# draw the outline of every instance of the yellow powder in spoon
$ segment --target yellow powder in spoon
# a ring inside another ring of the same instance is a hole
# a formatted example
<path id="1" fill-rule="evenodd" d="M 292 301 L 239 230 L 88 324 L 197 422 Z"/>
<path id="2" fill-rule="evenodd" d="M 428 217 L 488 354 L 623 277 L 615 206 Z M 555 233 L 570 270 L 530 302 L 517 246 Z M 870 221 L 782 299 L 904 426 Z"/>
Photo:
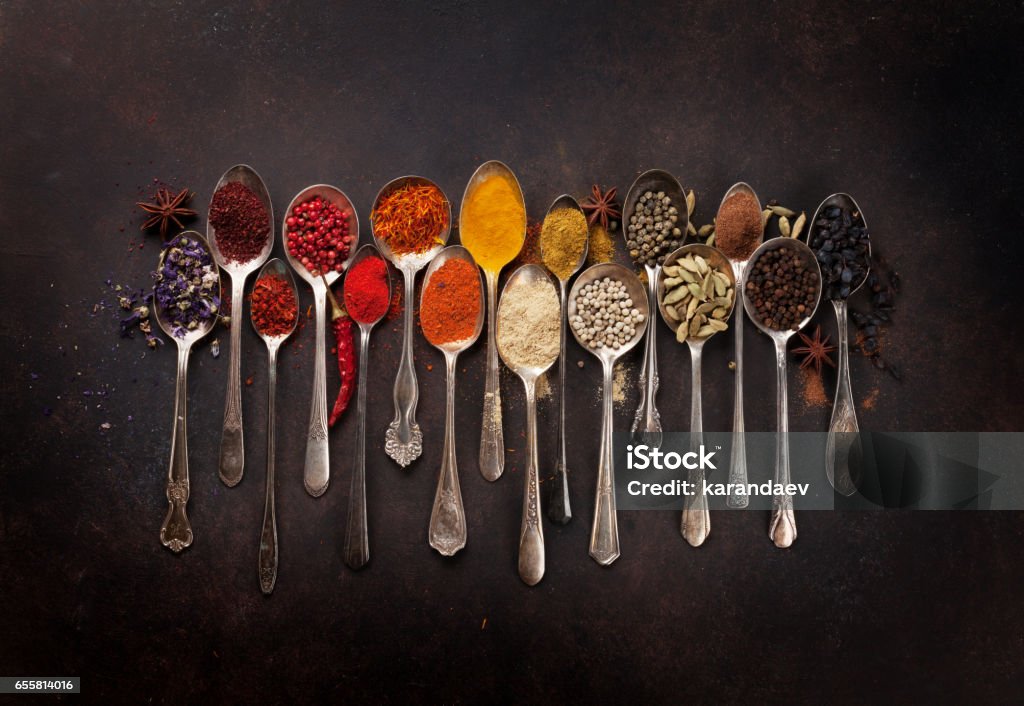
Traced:
<path id="1" fill-rule="evenodd" d="M 495 273 L 515 258 L 523 244 L 526 226 L 526 214 L 520 199 L 517 185 L 507 176 L 499 173 L 488 177 L 472 189 L 462 209 L 460 221 L 460 235 L 462 244 L 469 250 L 475 260 L 484 270 Z"/>

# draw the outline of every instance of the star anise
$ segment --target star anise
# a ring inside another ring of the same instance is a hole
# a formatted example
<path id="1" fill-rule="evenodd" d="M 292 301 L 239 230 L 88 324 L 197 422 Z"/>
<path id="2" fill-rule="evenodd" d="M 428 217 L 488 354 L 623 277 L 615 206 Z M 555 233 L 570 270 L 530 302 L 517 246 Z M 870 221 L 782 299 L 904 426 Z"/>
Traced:
<path id="1" fill-rule="evenodd" d="M 184 207 L 193 195 L 187 187 L 174 196 L 170 190 L 161 187 L 155 194 L 154 202 L 137 202 L 137 206 L 152 216 L 142 224 L 140 230 L 145 231 L 159 224 L 161 237 L 166 239 L 168 229 L 172 220 L 181 230 L 185 227 L 179 218 L 189 218 L 197 215 L 197 211 Z"/>
<path id="2" fill-rule="evenodd" d="M 792 349 L 792 353 L 805 356 L 800 365 L 801 369 L 805 369 L 813 365 L 818 373 L 820 374 L 823 361 L 835 368 L 835 364 L 828 354 L 837 348 L 829 345 L 830 335 L 821 340 L 821 329 L 820 325 L 815 328 L 814 338 L 810 338 L 801 332 L 797 334 L 806 345 Z"/>
<path id="3" fill-rule="evenodd" d="M 592 188 L 592 193 L 587 198 L 586 202 L 580 205 L 588 215 L 588 222 L 592 225 L 599 220 L 604 228 L 608 228 L 610 221 L 621 218 L 621 211 L 614 200 L 618 189 L 612 187 L 602 194 L 600 187 L 596 183 Z"/>

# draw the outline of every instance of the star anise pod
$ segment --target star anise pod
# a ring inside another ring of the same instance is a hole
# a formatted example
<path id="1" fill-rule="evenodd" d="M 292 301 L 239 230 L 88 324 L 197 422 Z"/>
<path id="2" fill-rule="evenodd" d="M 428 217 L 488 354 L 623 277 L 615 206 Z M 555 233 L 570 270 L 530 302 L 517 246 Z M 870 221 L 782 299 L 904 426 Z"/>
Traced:
<path id="1" fill-rule="evenodd" d="M 179 218 L 189 218 L 197 215 L 197 211 L 184 207 L 194 194 L 187 188 L 173 196 L 171 191 L 161 187 L 155 194 L 154 202 L 137 202 L 137 206 L 152 216 L 142 224 L 140 230 L 145 231 L 159 224 L 161 238 L 166 239 L 168 229 L 172 220 L 181 230 L 185 227 Z"/>
<path id="2" fill-rule="evenodd" d="M 835 368 L 835 364 L 828 354 L 837 348 L 829 345 L 830 335 L 821 340 L 821 329 L 820 325 L 815 328 L 814 338 L 810 338 L 800 331 L 798 335 L 806 345 L 792 349 L 792 353 L 805 356 L 800 364 L 800 369 L 805 369 L 813 365 L 818 373 L 820 374 L 823 361 Z"/>
<path id="3" fill-rule="evenodd" d="M 621 211 L 614 200 L 618 189 L 612 187 L 602 194 L 600 187 L 596 183 L 592 188 L 592 192 L 581 206 L 588 215 L 588 221 L 591 226 L 599 220 L 604 228 L 608 228 L 610 221 L 620 219 Z"/>

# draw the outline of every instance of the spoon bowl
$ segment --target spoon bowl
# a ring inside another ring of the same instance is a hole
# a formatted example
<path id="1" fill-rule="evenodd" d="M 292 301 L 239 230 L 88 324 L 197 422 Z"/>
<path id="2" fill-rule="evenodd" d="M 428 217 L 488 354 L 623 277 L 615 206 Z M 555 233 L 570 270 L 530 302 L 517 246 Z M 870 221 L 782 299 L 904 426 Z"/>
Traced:
<path id="1" fill-rule="evenodd" d="M 483 279 L 478 267 L 477 271 L 481 296 L 478 312 L 472 335 L 466 339 L 439 344 L 430 343 L 443 353 L 459 354 L 474 344 L 482 331 L 485 319 L 485 311 L 483 305 Z M 423 284 L 423 291 L 426 291 L 433 276 L 440 268 L 450 260 L 456 259 L 465 261 L 476 267 L 476 263 L 469 251 L 460 245 L 451 245 L 444 248 L 431 262 L 426 271 Z"/>
<path id="2" fill-rule="evenodd" d="M 228 260 L 219 249 L 216 236 L 216 228 L 207 220 L 207 237 L 212 255 L 219 266 L 235 279 L 238 274 L 242 279 L 250 273 L 259 269 L 266 261 L 273 247 L 274 241 L 273 233 L 274 221 L 272 204 L 266 184 L 258 173 L 250 165 L 240 164 L 229 168 L 220 178 L 214 188 L 214 194 L 229 183 L 238 182 L 250 189 L 258 198 L 266 210 L 268 218 L 268 231 L 264 245 L 258 256 L 247 262 L 239 262 Z M 213 198 L 211 195 L 210 205 L 212 208 Z"/>
<path id="3" fill-rule="evenodd" d="M 299 204 L 318 196 L 334 205 L 348 217 L 350 242 L 348 255 L 342 263 L 344 272 L 356 252 L 360 231 L 358 213 L 345 193 L 333 186 L 322 184 L 316 184 L 303 189 L 291 200 L 283 216 L 281 237 L 286 260 L 295 272 L 310 285 L 314 296 L 316 322 L 314 362 L 314 374 L 303 476 L 303 482 L 307 492 L 315 498 L 324 494 L 329 483 L 329 450 L 327 434 L 326 367 L 326 305 L 327 289 L 341 274 L 334 270 L 323 275 L 314 276 L 288 249 L 288 231 L 287 220 Z"/>
<path id="4" fill-rule="evenodd" d="M 692 243 L 680 247 L 666 257 L 662 270 L 659 274 L 656 286 L 656 299 L 660 315 L 665 324 L 675 333 L 681 323 L 672 319 L 667 313 L 663 300 L 665 293 L 665 276 L 663 268 L 674 265 L 681 259 L 690 254 L 698 255 L 706 260 L 711 267 L 726 275 L 734 288 L 734 297 L 725 321 L 731 316 L 736 304 L 739 293 L 735 291 L 737 281 L 729 260 L 721 251 L 714 247 L 699 243 Z M 701 345 L 713 336 L 709 336 L 702 339 L 687 338 L 687 343 L 694 345 Z"/>
<path id="5" fill-rule="evenodd" d="M 564 279 L 559 278 L 559 295 L 561 310 L 559 372 L 559 416 L 558 439 L 559 456 L 554 476 L 550 481 L 551 487 L 548 506 L 548 518 L 559 524 L 567 524 L 572 516 L 568 482 L 569 478 L 566 445 L 565 385 L 567 376 L 567 357 L 566 353 L 567 341 L 567 284 L 572 275 L 576 274 L 586 261 L 589 247 L 589 233 L 585 214 L 579 203 L 571 196 L 564 194 L 555 199 L 548 210 L 545 219 L 554 211 L 565 208 L 577 210 L 583 219 L 584 226 L 583 237 L 584 248 L 568 276 Z M 547 261 L 544 253 L 544 237 L 540 241 L 541 259 Z"/>
<path id="6" fill-rule="evenodd" d="M 647 336 L 645 342 L 644 361 L 640 375 L 641 389 L 641 401 L 637 409 L 631 429 L 634 439 L 653 447 L 660 447 L 663 439 L 660 415 L 656 407 L 656 396 L 659 382 L 657 361 L 656 326 L 647 326 Z M 689 220 L 685 193 L 679 181 L 665 170 L 653 169 L 644 172 L 638 176 L 630 187 L 623 205 L 622 233 L 628 244 L 630 219 L 634 214 L 640 198 L 646 191 L 664 192 L 679 212 L 676 227 L 681 229 L 680 244 L 686 241 Z M 648 309 L 653 309 L 658 304 L 655 289 L 662 264 L 643 264 L 647 277 L 647 289 Z M 631 256 L 635 266 L 640 264 Z"/>
<path id="7" fill-rule="evenodd" d="M 803 259 L 808 264 L 812 264 L 816 274 L 818 293 L 814 306 L 794 329 L 778 330 L 765 326 L 759 318 L 744 285 L 742 296 L 745 310 L 756 326 L 774 341 L 776 356 L 778 436 L 775 475 L 775 483 L 786 487 L 790 482 L 790 467 L 788 434 L 787 357 L 787 341 L 798 331 L 805 327 L 814 316 L 821 299 L 822 281 L 816 258 L 808 246 L 799 240 L 781 237 L 769 240 L 757 248 L 749 260 L 753 266 L 766 251 L 776 248 L 787 249 Z M 791 546 L 797 535 L 792 495 L 775 495 L 773 499 L 773 505 L 769 536 L 777 547 L 783 548 Z"/>
<path id="8" fill-rule="evenodd" d="M 479 469 L 484 478 L 490 481 L 496 481 L 503 473 L 505 448 L 503 438 L 499 371 L 495 337 L 495 321 L 498 295 L 497 282 L 500 270 L 491 272 L 478 262 L 484 271 L 487 294 L 487 340 L 485 386 L 479 460 Z M 466 246 L 465 210 L 472 194 L 486 179 L 503 174 L 515 187 L 515 197 L 524 214 L 523 232 L 518 251 L 525 240 L 526 231 L 525 205 L 520 184 L 511 169 L 503 162 L 492 160 L 480 165 L 467 182 L 460 208 L 460 240 Z"/>
<path id="9" fill-rule="evenodd" d="M 389 182 L 380 190 L 375 198 L 370 219 L 371 232 L 378 249 L 383 256 L 401 270 L 410 269 L 414 272 L 418 271 L 428 264 L 445 246 L 450 235 L 452 222 L 451 205 L 444 193 L 436 183 L 424 177 L 413 175 L 407 175 L 394 179 Z M 446 208 L 446 225 L 438 236 L 439 242 L 423 253 L 416 253 L 396 254 L 384 239 L 379 236 L 376 230 L 372 215 L 378 208 L 383 199 L 399 189 L 408 186 L 434 186 L 444 197 Z"/>
<path id="10" fill-rule="evenodd" d="M 383 260 L 382 254 L 373 243 L 366 243 L 359 247 L 353 255 L 350 262 L 347 267 L 347 271 L 354 269 L 362 260 L 373 257 Z M 372 321 L 360 321 L 353 317 L 353 321 L 361 328 L 368 327 L 367 331 L 381 321 L 387 314 L 387 309 L 382 314 Z M 391 275 L 390 270 L 387 270 L 385 276 L 388 289 L 388 301 L 390 302 L 394 292 L 394 285 Z M 344 283 L 344 287 L 349 287 L 347 278 Z M 343 290 L 343 300 L 344 298 L 344 288 Z"/>
<path id="11" fill-rule="evenodd" d="M 200 323 L 196 328 L 188 332 L 182 337 L 175 336 L 173 332 L 174 326 L 167 318 L 166 310 L 154 299 L 153 313 L 161 329 L 171 340 L 175 341 L 179 349 L 183 347 L 190 348 L 193 344 L 201 339 L 211 331 L 217 322 L 217 316 Z M 208 242 L 202 235 L 195 231 L 183 231 L 178 237 L 187 237 L 195 240 L 212 256 L 212 250 Z M 159 257 L 157 271 L 161 271 L 169 248 L 165 247 Z M 218 278 L 217 298 L 222 299 L 222 292 Z M 218 267 L 214 259 L 213 266 L 216 271 Z"/>
<path id="12" fill-rule="evenodd" d="M 843 496 L 854 495 L 860 483 L 860 470 L 856 460 L 862 458 L 862 449 L 850 377 L 848 327 L 848 298 L 862 288 L 870 275 L 871 245 L 870 237 L 868 241 L 867 260 L 868 264 L 861 279 L 851 286 L 849 296 L 845 299 L 839 297 L 830 299 L 836 315 L 838 332 L 838 358 L 837 385 L 826 444 L 826 475 L 832 487 Z M 817 221 L 827 208 L 835 206 L 859 214 L 864 228 L 868 227 L 863 212 L 851 195 L 844 193 L 837 193 L 829 196 L 819 206 L 810 222 L 806 238 L 808 245 L 813 242 L 812 237 Z"/>
<path id="13" fill-rule="evenodd" d="M 620 556 L 616 510 L 612 433 L 613 429 L 613 367 L 616 360 L 636 346 L 649 326 L 650 312 L 648 293 L 633 271 L 616 263 L 603 263 L 592 266 L 579 275 L 569 295 L 568 316 L 570 320 L 578 314 L 576 301 L 583 287 L 605 277 L 610 277 L 623 283 L 635 307 L 643 317 L 632 338 L 617 349 L 603 347 L 595 349 L 582 340 L 576 330 L 572 329 L 576 341 L 601 361 L 603 378 L 602 417 L 602 436 L 595 505 L 594 519 L 591 532 L 589 553 L 600 565 L 609 565 Z"/>
<path id="14" fill-rule="evenodd" d="M 281 259 L 275 258 L 268 261 L 261 269 L 256 280 L 257 284 L 267 276 L 279 277 L 286 282 L 296 306 L 294 319 L 290 328 L 279 335 L 268 335 L 258 328 L 255 317 L 250 309 L 250 320 L 253 327 L 266 345 L 268 353 L 268 405 L 267 428 L 267 461 L 264 515 L 258 552 L 258 574 L 261 590 L 264 594 L 270 594 L 275 587 L 278 568 L 278 541 L 276 519 L 275 480 L 276 426 L 275 408 L 277 377 L 277 357 L 279 348 L 294 332 L 298 323 L 298 294 L 293 274 Z"/>

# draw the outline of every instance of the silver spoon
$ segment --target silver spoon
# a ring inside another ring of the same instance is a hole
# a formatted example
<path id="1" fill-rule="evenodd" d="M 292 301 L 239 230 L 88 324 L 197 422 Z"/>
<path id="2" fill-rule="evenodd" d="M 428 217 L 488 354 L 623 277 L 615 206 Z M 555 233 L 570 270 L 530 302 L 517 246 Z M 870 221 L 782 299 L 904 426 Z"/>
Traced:
<path id="1" fill-rule="evenodd" d="M 603 370 L 603 407 L 601 444 L 594 516 L 590 540 L 590 554 L 599 564 L 608 565 L 620 556 L 617 524 L 612 435 L 613 431 L 613 372 L 615 361 L 635 346 L 649 325 L 650 310 L 644 286 L 632 271 L 616 263 L 603 263 L 591 266 L 579 275 L 570 292 L 567 316 L 571 319 L 577 312 L 576 299 L 582 287 L 604 277 L 610 277 L 623 283 L 636 308 L 644 317 L 644 321 L 638 326 L 632 339 L 618 349 L 589 347 L 572 328 L 576 341 L 601 361 Z"/>
<path id="2" fill-rule="evenodd" d="M 743 291 L 744 307 L 749 317 L 761 331 L 771 337 L 775 345 L 777 372 L 777 404 L 778 430 L 776 464 L 774 482 L 784 486 L 790 484 L 790 467 L 788 429 L 787 368 L 786 346 L 789 339 L 812 319 L 820 301 L 821 277 L 816 258 L 807 245 L 795 239 L 780 237 L 766 241 L 751 255 L 750 262 L 755 263 L 764 252 L 776 248 L 790 249 L 812 263 L 817 277 L 819 294 L 814 307 L 799 323 L 796 329 L 781 331 L 766 327 L 760 322 L 744 286 Z M 789 547 L 797 537 L 792 495 L 775 495 L 773 499 L 773 506 L 769 532 L 769 536 L 779 548 Z"/>
<path id="3" fill-rule="evenodd" d="M 414 333 L 413 316 L 414 286 L 416 273 L 425 266 L 441 251 L 448 239 L 451 228 L 451 214 L 450 203 L 445 195 L 445 202 L 448 208 L 447 225 L 438 236 L 439 243 L 424 253 L 395 254 L 383 239 L 378 236 L 371 217 L 371 231 L 380 252 L 402 272 L 404 283 L 404 329 L 402 354 L 394 388 L 395 418 L 390 424 L 386 433 L 385 452 L 402 467 L 407 466 L 422 454 L 422 432 L 415 418 L 418 396 L 418 389 L 413 360 L 413 337 Z M 433 186 L 443 193 L 438 185 L 428 179 L 417 176 L 403 176 L 391 181 L 380 190 L 374 202 L 374 212 L 382 199 L 396 189 L 409 185 Z"/>
<path id="4" fill-rule="evenodd" d="M 688 480 L 697 490 L 696 494 L 686 496 L 681 522 L 681 533 L 690 545 L 696 547 L 703 544 L 710 532 L 710 517 L 706 495 L 703 493 L 705 470 L 699 466 L 690 470 Z M 701 339 L 687 337 L 686 341 L 690 349 L 692 366 L 691 389 L 691 450 L 698 451 L 703 444 L 701 377 L 702 350 L 706 341 L 712 338 L 713 334 Z M 716 248 L 702 244 L 690 244 L 681 247 L 666 257 L 664 265 L 669 266 L 690 254 L 701 256 L 710 267 L 723 273 L 729 278 L 734 289 L 733 299 L 724 320 L 728 320 L 736 303 L 736 281 L 728 258 Z M 674 333 L 681 324 L 667 315 L 663 302 L 665 277 L 663 270 L 657 283 L 656 299 L 662 319 Z"/>
<path id="5" fill-rule="evenodd" d="M 286 282 L 296 302 L 296 316 L 289 331 L 276 335 L 268 335 L 261 331 L 255 319 L 251 317 L 251 322 L 256 332 L 266 344 L 268 356 L 268 405 L 267 428 L 267 458 L 265 504 L 258 556 L 258 572 L 261 589 L 264 594 L 270 594 L 273 590 L 276 580 L 278 565 L 278 550 L 275 493 L 275 407 L 277 376 L 277 358 L 280 345 L 293 334 L 298 322 L 298 298 L 294 277 L 282 260 L 275 258 L 266 263 L 257 276 L 257 284 L 265 277 L 278 277 Z"/>
<path id="6" fill-rule="evenodd" d="M 177 345 L 177 374 L 175 398 L 175 418 L 172 431 L 171 454 L 166 490 L 169 508 L 160 531 L 161 543 L 177 554 L 192 544 L 193 533 L 185 511 L 190 492 L 187 445 L 187 368 L 190 351 L 193 344 L 210 332 L 216 323 L 216 317 L 212 317 L 181 337 L 176 337 L 173 332 L 173 326 L 166 318 L 166 313 L 154 297 L 154 315 L 160 327 Z M 195 240 L 209 252 L 209 245 L 203 236 L 194 231 L 184 231 L 181 235 Z M 160 255 L 158 270 L 162 269 L 167 247 Z M 218 266 L 213 262 L 214 271 Z M 221 294 L 218 283 L 218 296 Z"/>
<path id="7" fill-rule="evenodd" d="M 502 475 L 504 467 L 504 454 L 498 357 L 495 336 L 495 321 L 497 302 L 497 282 L 501 270 L 491 271 L 481 266 L 484 273 L 487 292 L 487 340 L 485 389 L 479 461 L 480 472 L 488 481 L 495 481 Z M 460 209 L 460 238 L 465 244 L 465 231 L 462 221 L 462 214 L 471 193 L 478 185 L 491 176 L 503 174 L 515 185 L 518 198 L 524 212 L 524 227 L 523 238 L 525 242 L 525 207 L 519 182 L 509 167 L 500 161 L 493 160 L 480 165 L 470 178 L 465 189 Z"/>
<path id="8" fill-rule="evenodd" d="M 349 501 L 347 526 L 344 545 L 344 560 L 351 569 L 358 569 L 366 565 L 369 560 L 369 550 L 366 493 L 366 449 L 365 438 L 369 358 L 368 354 L 370 335 L 373 328 L 386 314 L 386 310 L 379 318 L 369 321 L 361 321 L 349 314 L 360 329 L 360 347 L 357 362 L 358 369 L 357 396 L 357 431 L 355 459 Z M 362 260 L 372 257 L 383 259 L 374 244 L 366 244 L 359 248 L 352 260 L 350 268 Z M 389 271 L 386 275 L 389 303 L 393 289 Z"/>
<path id="9" fill-rule="evenodd" d="M 552 483 L 547 514 L 552 521 L 561 524 L 569 523 L 572 516 L 569 492 L 569 475 L 567 464 L 565 417 L 565 387 L 567 364 L 567 282 L 583 265 L 587 259 L 589 239 L 588 232 L 585 226 L 581 237 L 585 247 L 567 279 L 558 279 L 561 311 L 560 349 L 559 364 L 559 419 L 558 436 L 559 458 Z M 583 210 L 573 197 L 564 194 L 555 199 L 547 211 L 549 215 L 555 210 L 566 208 L 577 210 L 584 217 L 583 224 L 587 222 Z M 541 243 L 541 258 L 544 259 L 543 237 Z"/>
<path id="10" fill-rule="evenodd" d="M 525 478 L 521 529 L 518 556 L 518 570 L 521 578 L 528 586 L 536 585 L 543 577 L 545 570 L 545 554 L 543 528 L 539 495 L 539 480 L 537 440 L 536 397 L 536 379 L 555 363 L 554 357 L 538 366 L 517 365 L 510 352 L 499 345 L 498 351 L 505 365 L 519 376 L 525 387 L 526 398 L 528 462 Z M 506 297 L 520 287 L 536 282 L 546 282 L 552 287 L 552 295 L 556 294 L 552 276 L 540 265 L 528 264 L 520 267 L 513 273 L 503 288 L 499 308 L 499 321 L 501 308 L 505 305 Z"/>
<path id="11" fill-rule="evenodd" d="M 849 496 L 856 492 L 858 478 L 851 472 L 850 458 L 861 456 L 861 441 L 851 385 L 849 366 L 848 317 L 847 299 L 837 298 L 831 300 L 837 318 L 838 334 L 838 380 L 826 444 L 826 473 L 831 486 L 842 495 Z M 852 197 L 845 193 L 836 193 L 825 199 L 817 209 L 807 230 L 807 240 L 810 244 L 816 221 L 826 208 L 836 206 L 859 214 L 866 229 L 867 225 L 862 211 Z M 850 296 L 860 289 L 867 280 L 870 270 L 869 266 L 860 282 L 851 288 Z M 871 249 L 869 239 L 868 260 L 870 266 Z"/>
<path id="12" fill-rule="evenodd" d="M 455 424 L 454 419 L 456 363 L 459 354 L 475 343 L 481 333 L 484 321 L 484 311 L 483 304 L 484 290 L 482 277 L 477 269 L 479 292 L 479 306 L 474 330 L 471 336 L 463 340 L 433 345 L 444 354 L 446 362 L 446 415 L 444 447 L 440 472 L 428 530 L 429 545 L 445 556 L 451 556 L 466 546 L 467 534 L 465 514 L 458 475 L 455 441 Z M 434 273 L 450 260 L 461 259 L 477 267 L 468 250 L 457 244 L 445 248 L 436 256 L 426 270 L 422 292 L 427 292 Z M 423 308 L 421 292 L 421 313 Z"/>
<path id="13" fill-rule="evenodd" d="M 662 442 L 662 425 L 655 401 L 659 383 L 656 344 L 656 326 L 648 326 L 644 349 L 644 360 L 640 374 L 641 398 L 631 429 L 634 439 L 653 447 L 660 447 Z M 676 178 L 665 170 L 653 169 L 639 175 L 630 188 L 623 204 L 622 230 L 624 238 L 628 238 L 628 228 L 630 219 L 642 194 L 647 191 L 662 192 L 669 197 L 678 210 L 679 221 L 675 225 L 683 232 L 679 239 L 685 242 L 688 220 L 685 192 Z M 644 264 L 647 277 L 647 289 L 648 311 L 653 310 L 657 305 L 655 288 L 661 272 L 661 264 Z"/>
<path id="14" fill-rule="evenodd" d="M 273 245 L 273 212 L 270 197 L 265 184 L 257 172 L 247 165 L 241 164 L 228 169 L 221 177 L 214 189 L 214 193 L 228 183 L 239 182 L 246 186 L 259 198 L 267 212 L 268 233 L 261 252 L 252 260 L 242 263 L 230 261 L 221 253 L 217 243 L 216 228 L 207 220 L 207 237 L 213 257 L 221 269 L 231 276 L 232 287 L 231 310 L 233 319 L 230 328 L 230 351 L 228 381 L 219 462 L 219 477 L 229 487 L 237 485 L 242 478 L 244 466 L 244 452 L 241 397 L 240 390 L 241 322 L 245 281 L 249 274 L 259 269 L 269 256 Z"/>
<path id="15" fill-rule="evenodd" d="M 295 272 L 310 285 L 314 295 L 316 324 L 316 339 L 313 388 L 304 469 L 304 485 L 308 493 L 316 498 L 326 491 L 329 481 L 329 451 L 327 433 L 326 360 L 326 290 L 341 274 L 335 271 L 326 274 L 323 278 L 314 275 L 289 252 L 287 240 L 287 219 L 297 205 L 318 196 L 331 203 L 349 216 L 350 251 L 342 267 L 347 267 L 356 251 L 359 239 L 359 223 L 358 214 L 349 198 L 340 190 L 330 185 L 318 184 L 303 189 L 294 197 L 285 211 L 282 226 L 282 238 L 286 260 Z"/>
<path id="16" fill-rule="evenodd" d="M 743 312 L 738 310 L 734 318 L 735 369 L 734 373 L 735 383 L 733 425 L 728 483 L 746 485 L 748 479 L 746 460 L 743 379 Z M 727 200 L 735 194 L 743 192 L 748 193 L 759 206 L 761 203 L 753 189 L 747 183 L 739 182 L 728 189 L 721 202 L 719 212 Z M 734 283 L 737 288 L 742 287 L 744 275 L 749 257 L 743 260 L 730 260 Z M 732 508 L 741 509 L 748 506 L 750 496 L 737 494 L 730 494 L 727 499 L 727 505 Z M 764 220 L 762 219 L 761 235 L 759 243 L 763 240 L 764 230 Z"/>

